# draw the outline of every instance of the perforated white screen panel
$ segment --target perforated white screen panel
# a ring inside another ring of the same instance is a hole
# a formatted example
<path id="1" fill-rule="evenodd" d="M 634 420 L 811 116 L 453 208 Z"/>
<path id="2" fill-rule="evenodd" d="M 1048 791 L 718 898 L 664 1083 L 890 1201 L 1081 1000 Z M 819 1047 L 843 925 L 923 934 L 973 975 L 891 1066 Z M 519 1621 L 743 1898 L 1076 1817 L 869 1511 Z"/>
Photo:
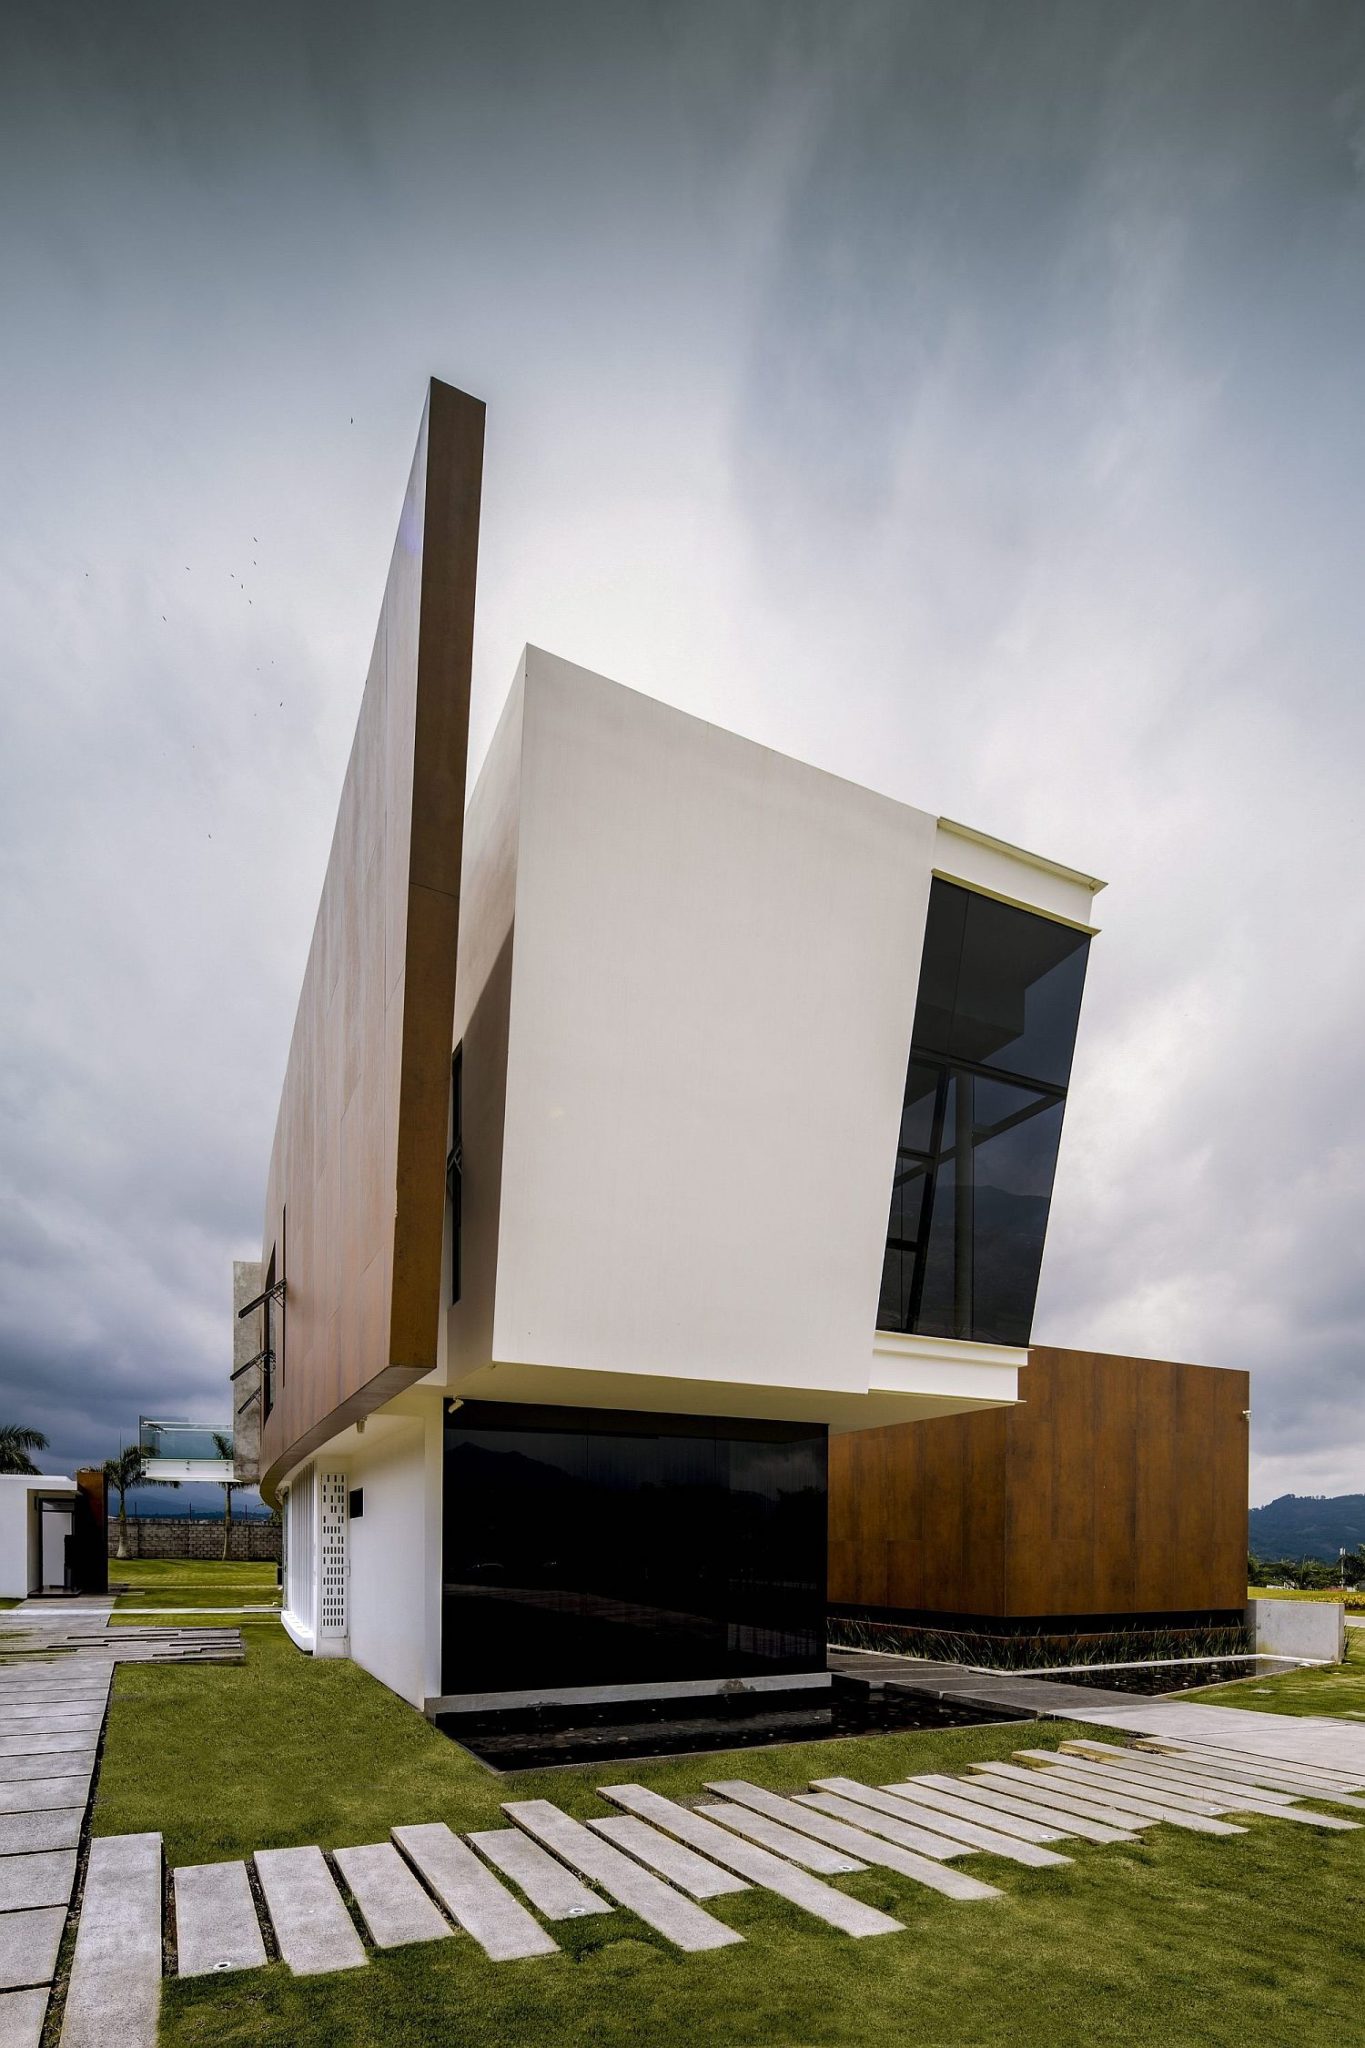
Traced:
<path id="1" fill-rule="evenodd" d="M 346 1570 L 347 1508 L 347 1480 L 343 1472 L 323 1472 L 320 1481 L 320 1544 L 319 1633 L 333 1636 L 345 1635 L 347 1629 Z"/>

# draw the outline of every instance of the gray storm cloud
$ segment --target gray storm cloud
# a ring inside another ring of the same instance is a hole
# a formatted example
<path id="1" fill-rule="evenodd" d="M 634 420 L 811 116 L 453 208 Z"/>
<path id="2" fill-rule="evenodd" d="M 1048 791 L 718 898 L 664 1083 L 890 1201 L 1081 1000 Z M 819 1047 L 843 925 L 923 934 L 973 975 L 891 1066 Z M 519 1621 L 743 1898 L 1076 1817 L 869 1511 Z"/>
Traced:
<path id="1" fill-rule="evenodd" d="M 1365 943 L 1359 914 L 1365 261 L 1365 20 L 1354 5 L 965 5 L 234 8 L 11 6 L 0 26 L 0 249 L 5 261 L 0 891 L 0 1409 L 48 1429 L 59 1460 L 107 1454 L 140 1412 L 222 1412 L 230 1257 L 252 1249 L 283 1059 L 424 380 L 439 373 L 491 405 L 472 752 L 483 748 L 526 639 L 803 757 L 1108 875 L 1040 1300 L 1038 1337 L 1252 1368 L 1254 1492 L 1360 1490 L 1365 1421 L 1362 1365 Z"/>

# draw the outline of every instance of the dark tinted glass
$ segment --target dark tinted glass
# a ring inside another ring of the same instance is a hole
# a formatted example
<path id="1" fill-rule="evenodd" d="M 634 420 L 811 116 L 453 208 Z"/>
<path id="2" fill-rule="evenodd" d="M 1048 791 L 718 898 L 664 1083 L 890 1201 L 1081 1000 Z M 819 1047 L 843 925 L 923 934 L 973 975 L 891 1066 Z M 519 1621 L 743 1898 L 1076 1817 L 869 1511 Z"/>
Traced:
<path id="1" fill-rule="evenodd" d="M 955 1058 L 990 1066 L 1065 1087 L 1069 1079 L 1089 942 L 1086 934 L 985 897 L 970 896 L 968 903 L 949 1053 Z"/>
<path id="2" fill-rule="evenodd" d="M 1088 949 L 1087 934 L 936 879 L 931 890 L 913 1039 L 903 1105 L 878 1314 L 878 1327 L 1016 1345 L 1029 1341 Z"/>
<path id="3" fill-rule="evenodd" d="M 445 1434 L 444 1692 L 465 1692 L 719 1676 L 823 1667 L 826 1432 L 804 1426 L 523 1408 L 468 1403 L 449 1418 Z"/>

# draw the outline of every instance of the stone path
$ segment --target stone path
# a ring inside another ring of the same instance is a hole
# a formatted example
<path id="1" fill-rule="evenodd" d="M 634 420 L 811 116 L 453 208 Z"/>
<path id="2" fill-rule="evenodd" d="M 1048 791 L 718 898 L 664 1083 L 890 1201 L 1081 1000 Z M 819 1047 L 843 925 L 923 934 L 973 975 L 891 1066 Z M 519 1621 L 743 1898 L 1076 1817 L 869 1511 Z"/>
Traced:
<path id="1" fill-rule="evenodd" d="M 172 1873 L 170 1925 L 163 1925 L 162 1847 L 156 1834 L 93 1841 L 61 2036 L 62 2047 L 153 2048 L 163 1955 L 172 1947 L 181 1976 L 262 1968 L 273 1954 L 300 1976 L 364 1967 L 374 1952 L 429 1942 L 470 1941 L 497 1963 L 531 1963 L 559 1952 L 549 1923 L 626 1908 L 684 1954 L 738 1945 L 744 1938 L 701 1903 L 744 1892 L 779 1896 L 838 1934 L 860 1939 L 903 1933 L 907 1924 L 829 1882 L 874 1867 L 902 1879 L 908 1919 L 918 1890 L 941 1891 L 966 1904 L 1000 1897 L 999 1887 L 958 1866 L 977 1855 L 1037 1868 L 1065 1865 L 1071 1842 L 1130 1843 L 1165 1825 L 1245 1841 L 1258 1827 L 1282 1822 L 1334 1835 L 1358 1829 L 1365 1811 L 1365 1765 L 1324 1763 L 1321 1725 L 1286 1720 L 1298 1743 L 1277 1740 L 1273 1759 L 1256 1754 L 1266 1716 L 1234 1713 L 1243 1748 L 1148 1734 L 1135 1746 L 1089 1736 L 1016 1750 L 1013 1761 L 978 1762 L 958 1776 L 930 1772 L 879 1786 L 834 1776 L 785 1796 L 738 1778 L 713 1781 L 696 1805 L 683 1805 L 639 1784 L 610 1784 L 600 1795 L 620 1812 L 584 1822 L 545 1800 L 504 1801 L 509 1826 L 460 1835 L 440 1822 L 394 1827 L 389 1841 L 323 1851 L 319 1846 L 261 1850 L 247 1862 L 191 1866 Z M 17 1817 L 36 1826 L 31 1847 L 0 1856 L 0 1944 L 12 1962 L 0 2000 L 0 2044 L 36 2045 L 66 1910 L 42 1902 L 70 1882 L 70 1817 L 60 1808 Z"/>
<path id="2" fill-rule="evenodd" d="M 1064 1866 L 1074 1842 L 1131 1844 L 1155 1826 L 1239 1839 L 1277 1821 L 1335 1836 L 1365 1822 L 1365 1729 L 1341 1721 L 1297 1719 L 1171 1700 L 1134 1701 L 1056 1682 L 1012 1679 L 998 1688 L 1023 1720 L 1060 1715 L 1096 1733 L 1017 1750 L 1012 1761 L 979 1762 L 960 1774 L 926 1773 L 878 1786 L 836 1775 L 782 1795 L 739 1778 L 711 1781 L 705 1797 L 685 1806 L 639 1784 L 610 1784 L 600 1796 L 619 1811 L 584 1822 L 545 1800 L 504 1801 L 508 1825 L 460 1835 L 441 1822 L 394 1827 L 384 1843 L 261 1849 L 253 1858 L 175 1869 L 167 1898 L 159 1834 L 92 1840 L 60 2033 L 62 2048 L 154 2048 L 164 1958 L 184 1977 L 260 1969 L 274 1956 L 300 1976 L 366 1967 L 373 1953 L 426 1942 L 470 1942 L 499 1964 L 531 1963 L 560 1951 L 549 1924 L 625 1909 L 684 1954 L 720 1949 L 745 1940 L 707 1905 L 742 1892 L 779 1896 L 836 1934 L 862 1940 L 903 1933 L 908 1922 L 865 1903 L 834 1881 L 874 1868 L 900 1880 L 908 1917 L 923 1890 L 969 1904 L 998 1898 L 1011 1866 Z M 40 1622 L 44 1642 L 62 1638 L 60 1654 L 0 1661 L 0 2048 L 38 2048 L 68 1910 L 104 1715 L 125 1632 L 98 1615 Z M 201 1662 L 201 1632 L 162 1629 L 164 1652 Z M 977 1685 L 982 1675 L 930 1667 L 920 1686 Z M 982 1854 L 996 1859 L 991 1883 L 961 1865 Z M 27 1616 L 10 1632 L 0 1623 L 0 1654 L 32 1627 Z"/>
<path id="3" fill-rule="evenodd" d="M 111 1603 L 26 1602 L 0 1613 L 0 2048 L 38 2048 L 70 1906 L 114 1669 L 121 1662 L 242 1662 L 239 1630 L 128 1629 L 109 1625 Z M 162 1969 L 160 1836 L 150 1835 L 92 1842 L 81 1910 L 81 1936 L 66 1998 L 62 2039 L 72 2048 L 118 2038 L 126 2048 L 153 2041 Z"/>

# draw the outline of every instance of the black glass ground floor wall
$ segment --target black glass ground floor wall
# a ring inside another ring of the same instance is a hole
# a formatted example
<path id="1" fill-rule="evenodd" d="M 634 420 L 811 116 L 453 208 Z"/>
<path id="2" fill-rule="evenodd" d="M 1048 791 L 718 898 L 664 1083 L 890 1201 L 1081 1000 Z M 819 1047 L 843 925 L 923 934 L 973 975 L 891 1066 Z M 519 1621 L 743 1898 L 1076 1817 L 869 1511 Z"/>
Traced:
<path id="1" fill-rule="evenodd" d="M 827 1451 L 825 1428 L 790 1424 L 465 1402 L 446 1417 L 444 1462 L 443 1694 L 775 1674 L 822 1669 L 825 1651 Z"/>

